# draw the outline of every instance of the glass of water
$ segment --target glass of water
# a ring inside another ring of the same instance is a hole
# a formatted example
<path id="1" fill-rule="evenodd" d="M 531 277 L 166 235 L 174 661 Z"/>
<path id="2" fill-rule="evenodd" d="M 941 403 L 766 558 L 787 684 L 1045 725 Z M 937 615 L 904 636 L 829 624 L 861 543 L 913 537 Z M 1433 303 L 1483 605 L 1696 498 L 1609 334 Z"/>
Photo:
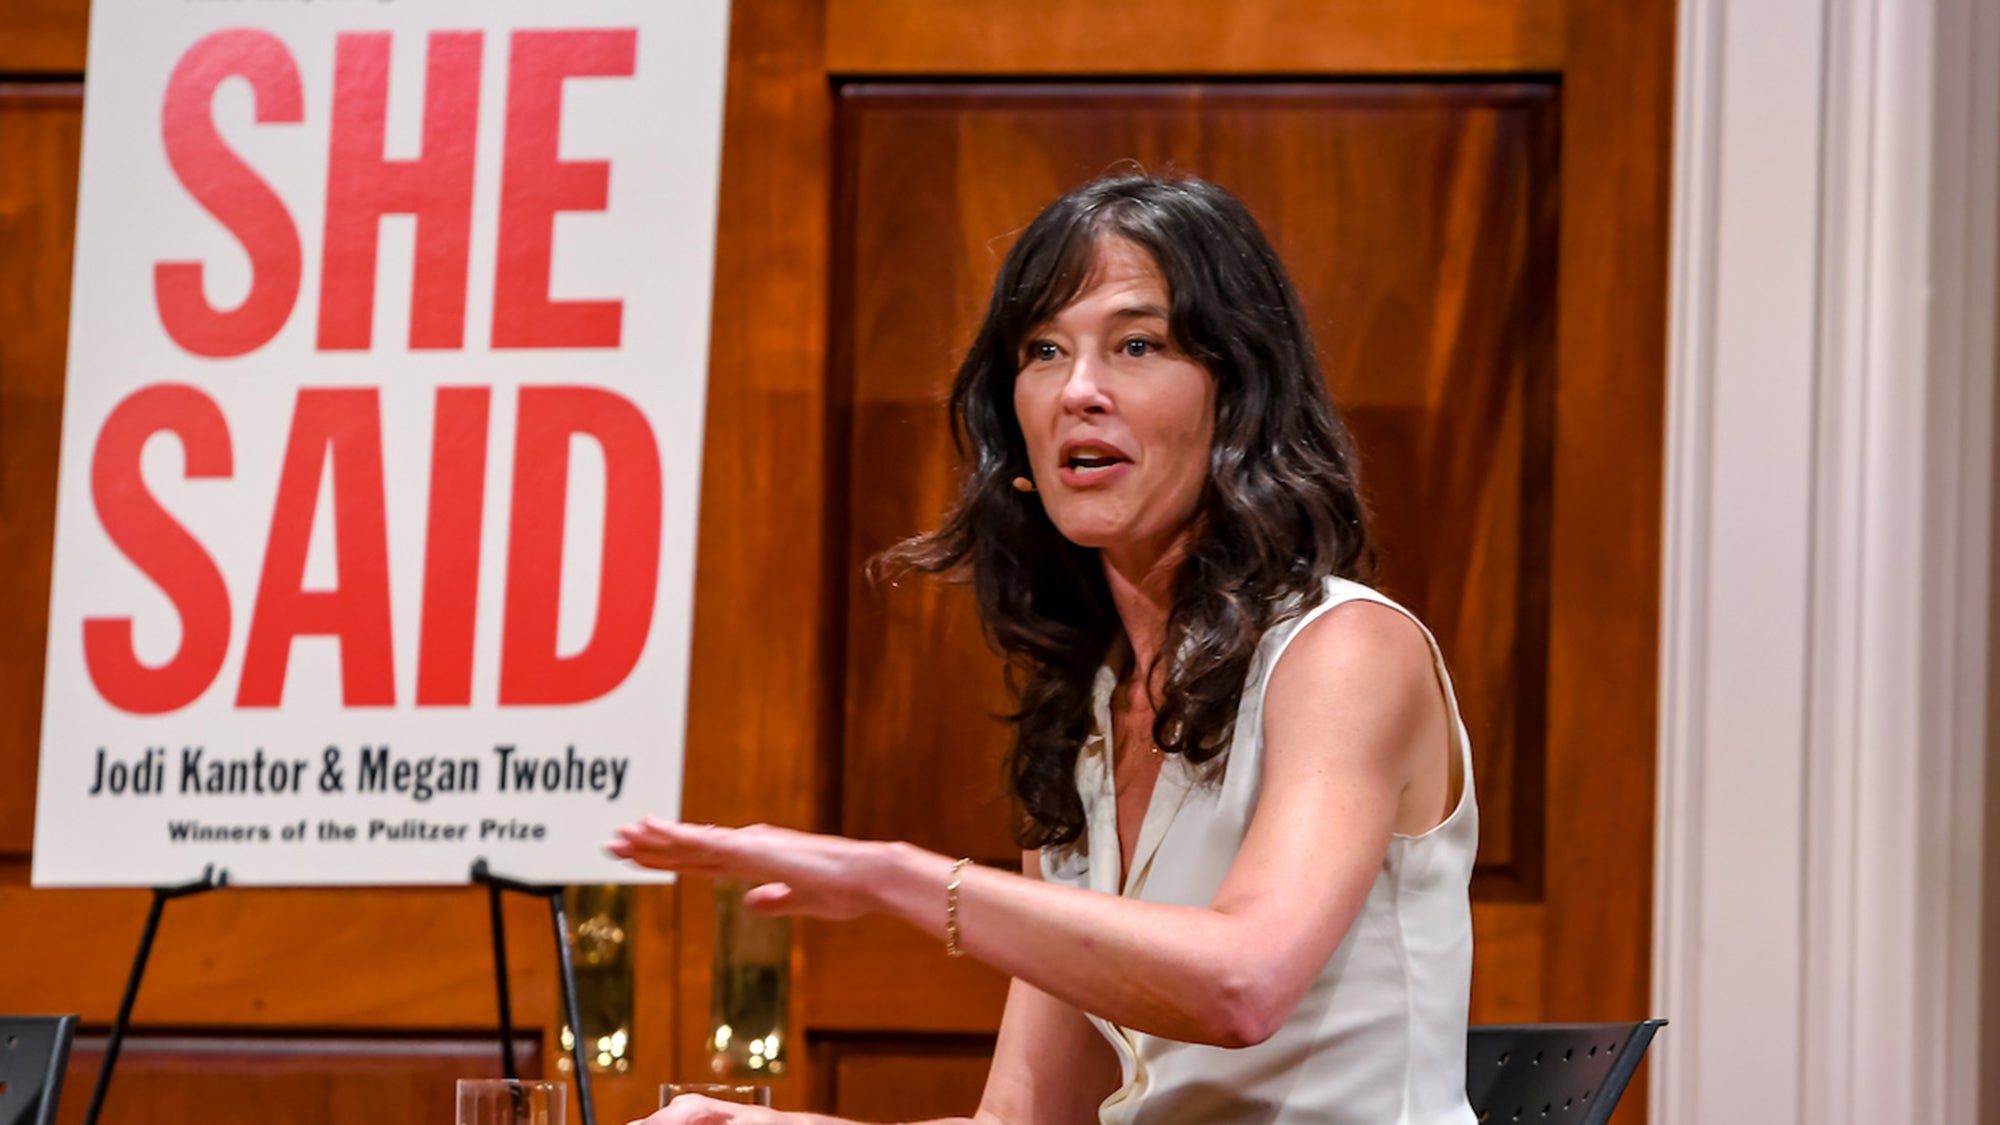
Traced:
<path id="1" fill-rule="evenodd" d="M 567 1102 L 566 1083 L 508 1079 L 460 1079 L 457 1084 L 457 1106 L 456 1125 L 565 1125 Z"/>
<path id="2" fill-rule="evenodd" d="M 771 1091 L 768 1086 L 703 1083 L 669 1083 L 660 1086 L 660 1105 L 663 1109 L 676 1097 L 686 1095 L 700 1095 L 717 1101 L 766 1107 L 771 1106 Z"/>

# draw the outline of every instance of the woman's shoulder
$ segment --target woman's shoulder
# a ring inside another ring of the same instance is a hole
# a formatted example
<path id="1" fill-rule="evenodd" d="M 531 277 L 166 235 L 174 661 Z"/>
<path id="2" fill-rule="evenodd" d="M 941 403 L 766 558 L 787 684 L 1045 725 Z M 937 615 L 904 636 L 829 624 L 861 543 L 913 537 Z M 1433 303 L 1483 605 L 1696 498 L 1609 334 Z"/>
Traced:
<path id="1" fill-rule="evenodd" d="M 1305 663 L 1317 666 L 1356 664 L 1380 665 L 1428 679 L 1432 672 L 1432 642 L 1427 629 L 1408 609 L 1371 589 L 1349 582 L 1354 589 L 1320 603 L 1299 618 L 1283 649 L 1289 658 L 1306 655 Z"/>
<path id="2" fill-rule="evenodd" d="M 1358 684 L 1373 690 L 1395 689 L 1398 696 L 1412 690 L 1428 690 L 1435 677 L 1435 647 L 1429 631 L 1411 611 L 1375 589 L 1352 579 L 1333 577 L 1324 581 L 1319 598 L 1285 618 L 1271 630 L 1263 672 L 1267 685 L 1285 690 L 1318 691 L 1336 682 L 1351 687 Z"/>
<path id="3" fill-rule="evenodd" d="M 1274 747 L 1295 743 L 1315 750 L 1310 757 L 1324 765 L 1336 751 L 1341 762 L 1404 777 L 1434 742 L 1431 735 L 1442 727 L 1447 736 L 1452 715 L 1429 634 L 1411 614 L 1391 600 L 1375 595 L 1342 598 L 1316 607 L 1277 656 L 1266 680 L 1261 712 L 1264 739 Z"/>
<path id="4" fill-rule="evenodd" d="M 1303 633 L 1350 632 L 1358 630 L 1367 636 L 1377 629 L 1390 634 L 1409 632 L 1424 642 L 1426 652 L 1429 647 L 1429 632 L 1414 613 L 1384 593 L 1358 580 L 1330 575 L 1312 589 L 1291 595 L 1281 606 L 1263 639 L 1267 647 L 1278 651 L 1288 647 Z M 1329 618 L 1343 622 L 1338 625 L 1320 625 Z"/>

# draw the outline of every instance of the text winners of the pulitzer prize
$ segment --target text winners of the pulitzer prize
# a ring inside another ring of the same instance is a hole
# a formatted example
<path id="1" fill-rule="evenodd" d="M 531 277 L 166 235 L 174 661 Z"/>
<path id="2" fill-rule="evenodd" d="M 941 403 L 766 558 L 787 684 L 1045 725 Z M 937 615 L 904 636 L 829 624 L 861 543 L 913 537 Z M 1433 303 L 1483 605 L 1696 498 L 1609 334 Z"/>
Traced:
<path id="1" fill-rule="evenodd" d="M 545 823 L 513 819 L 487 818 L 472 822 L 441 822 L 412 817 L 399 819 L 371 818 L 362 823 L 351 823 L 330 817 L 312 821 L 306 818 L 281 824 L 201 821 L 192 819 L 174 819 L 164 825 L 170 844 L 198 843 L 264 844 L 273 842 L 292 843 L 312 842 L 323 845 L 366 842 L 396 844 L 447 843 L 470 840 L 485 843 L 534 843 L 549 838 Z"/>

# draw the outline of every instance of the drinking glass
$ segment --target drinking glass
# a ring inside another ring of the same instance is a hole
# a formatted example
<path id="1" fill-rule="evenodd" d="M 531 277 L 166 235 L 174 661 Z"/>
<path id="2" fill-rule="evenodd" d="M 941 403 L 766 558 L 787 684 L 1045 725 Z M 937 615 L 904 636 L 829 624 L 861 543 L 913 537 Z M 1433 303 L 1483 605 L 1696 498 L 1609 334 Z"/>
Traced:
<path id="1" fill-rule="evenodd" d="M 565 1125 L 567 1102 L 566 1083 L 505 1079 L 462 1079 L 457 1082 L 457 1108 L 456 1125 Z"/>
<path id="2" fill-rule="evenodd" d="M 703 1083 L 668 1083 L 660 1086 L 660 1105 L 662 1109 L 678 1095 L 701 1095 L 717 1101 L 766 1107 L 771 1106 L 771 1091 L 768 1086 Z"/>

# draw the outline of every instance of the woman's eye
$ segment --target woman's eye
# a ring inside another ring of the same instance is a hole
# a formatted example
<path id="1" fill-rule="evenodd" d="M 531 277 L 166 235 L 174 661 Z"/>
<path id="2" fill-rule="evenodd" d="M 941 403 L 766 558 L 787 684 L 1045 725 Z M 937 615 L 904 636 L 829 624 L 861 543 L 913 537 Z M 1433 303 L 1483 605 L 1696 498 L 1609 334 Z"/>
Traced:
<path id="1" fill-rule="evenodd" d="M 1126 340 L 1121 350 L 1128 356 L 1134 358 L 1139 358 L 1158 351 L 1159 347 L 1154 341 L 1136 337 Z"/>
<path id="2" fill-rule="evenodd" d="M 1046 341 L 1038 341 L 1029 344 L 1025 350 L 1027 358 L 1031 362 L 1052 360 L 1057 358 L 1057 349 L 1054 344 Z"/>

